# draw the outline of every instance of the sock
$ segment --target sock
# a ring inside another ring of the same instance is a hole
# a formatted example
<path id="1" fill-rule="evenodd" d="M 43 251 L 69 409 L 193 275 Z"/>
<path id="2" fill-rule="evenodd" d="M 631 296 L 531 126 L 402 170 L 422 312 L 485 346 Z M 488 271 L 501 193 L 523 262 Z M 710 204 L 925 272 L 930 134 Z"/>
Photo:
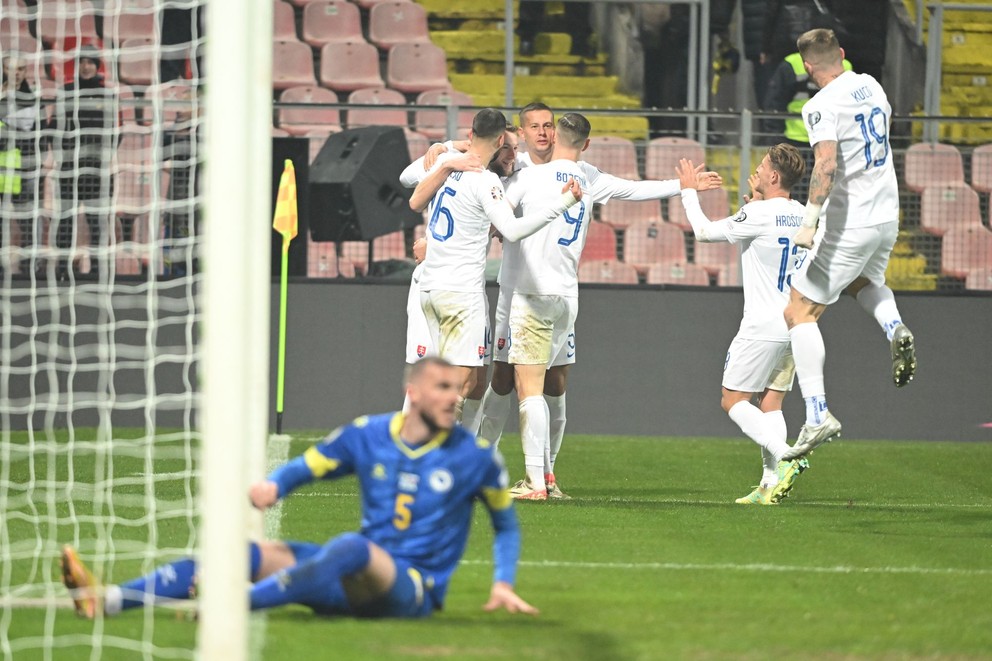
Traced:
<path id="1" fill-rule="evenodd" d="M 494 391 L 490 384 L 482 400 L 479 430 L 479 436 L 498 445 L 501 436 L 510 410 L 510 393 L 502 395 Z"/>
<path id="2" fill-rule="evenodd" d="M 825 393 L 823 373 L 825 358 L 825 349 L 822 336 L 817 323 L 802 323 L 790 329 L 790 335 L 797 375 L 803 397 L 808 402 L 815 397 L 824 397 Z M 807 406 L 807 423 L 811 422 L 809 413 L 811 409 Z"/>
<path id="3" fill-rule="evenodd" d="M 787 425 L 782 410 L 763 412 L 765 428 L 769 434 L 770 438 L 776 439 L 782 443 L 787 445 L 788 433 Z M 777 466 L 778 462 L 773 453 L 762 447 L 762 455 L 764 472 L 763 477 L 762 486 L 766 486 L 764 476 L 767 476 L 769 485 L 774 486 L 778 481 L 778 475 Z"/>
<path id="4" fill-rule="evenodd" d="M 784 440 L 776 438 L 769 428 L 764 415 L 757 407 L 747 401 L 738 401 L 728 412 L 729 416 L 745 434 L 763 448 L 767 449 L 775 458 L 777 462 L 788 448 Z"/>
<path id="5" fill-rule="evenodd" d="M 465 398 L 462 411 L 462 424 L 466 429 L 474 434 L 478 434 L 480 418 L 479 414 L 480 412 L 482 400 Z"/>
<path id="6" fill-rule="evenodd" d="M 306 561 L 280 571 L 256 583 L 250 591 L 250 608 L 255 610 L 293 603 L 309 606 L 318 612 L 346 612 L 350 608 L 341 583 L 342 578 L 355 574 L 369 565 L 370 553 L 367 539 L 355 533 L 346 533 L 333 539 L 323 546 L 320 551 Z"/>
<path id="7" fill-rule="evenodd" d="M 566 420 L 566 402 L 565 393 L 559 396 L 544 396 L 548 406 L 550 422 L 550 435 L 549 464 L 546 472 L 553 474 L 556 459 L 562 444 Z"/>
<path id="8" fill-rule="evenodd" d="M 543 396 L 532 396 L 522 400 L 519 405 L 521 437 L 524 455 L 527 476 L 534 489 L 539 490 L 546 488 L 544 473 L 545 451 L 550 445 L 549 433 L 550 435 L 548 406 Z"/>
<path id="9" fill-rule="evenodd" d="M 894 329 L 902 323 L 900 314 L 896 304 L 894 295 L 891 289 L 884 285 L 877 285 L 870 283 L 859 291 L 856 297 L 859 303 L 867 313 L 873 316 L 886 334 L 887 339 L 891 341 Z"/>
<path id="10" fill-rule="evenodd" d="M 821 424 L 825 418 L 828 409 L 825 395 L 816 395 L 804 398 L 806 407 L 806 425 L 815 426 Z"/>
<path id="11" fill-rule="evenodd" d="M 761 449 L 762 465 L 762 474 L 759 485 L 766 488 L 775 486 L 778 482 L 778 477 L 777 466 L 778 462 L 770 451 L 763 447 Z"/>

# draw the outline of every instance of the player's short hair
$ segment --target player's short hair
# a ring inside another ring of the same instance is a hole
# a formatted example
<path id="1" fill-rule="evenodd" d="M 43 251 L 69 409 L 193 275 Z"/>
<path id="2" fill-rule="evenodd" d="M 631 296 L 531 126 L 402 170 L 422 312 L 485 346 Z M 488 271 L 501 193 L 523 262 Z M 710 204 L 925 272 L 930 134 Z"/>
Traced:
<path id="1" fill-rule="evenodd" d="M 785 143 L 780 143 L 769 148 L 768 152 L 769 160 L 773 169 L 778 172 L 781 178 L 781 187 L 785 190 L 789 190 L 802 179 L 806 169 L 805 159 L 795 146 Z"/>
<path id="2" fill-rule="evenodd" d="M 812 64 L 831 64 L 842 60 L 839 43 L 834 30 L 820 28 L 806 31 L 797 39 L 797 48 L 803 60 Z"/>
<path id="3" fill-rule="evenodd" d="M 452 367 L 451 363 L 442 358 L 434 356 L 428 356 L 406 366 L 404 373 L 404 383 L 407 384 L 417 381 L 426 369 L 430 366 L 436 366 L 446 368 Z"/>
<path id="4" fill-rule="evenodd" d="M 569 112 L 561 116 L 558 121 L 556 131 L 556 141 L 564 146 L 574 148 L 581 148 L 590 135 L 591 129 L 590 123 L 586 117 L 579 113 Z"/>
<path id="5" fill-rule="evenodd" d="M 507 121 L 504 115 L 498 110 L 491 108 L 485 108 L 477 113 L 473 119 L 472 130 L 472 136 L 485 140 L 494 140 L 502 135 L 507 129 Z"/>
<path id="6" fill-rule="evenodd" d="M 525 123 L 526 115 L 532 112 L 539 111 L 546 111 L 552 115 L 552 121 L 554 118 L 554 113 L 550 107 L 543 103 L 539 102 L 532 102 L 520 109 L 518 116 L 522 127 Z"/>

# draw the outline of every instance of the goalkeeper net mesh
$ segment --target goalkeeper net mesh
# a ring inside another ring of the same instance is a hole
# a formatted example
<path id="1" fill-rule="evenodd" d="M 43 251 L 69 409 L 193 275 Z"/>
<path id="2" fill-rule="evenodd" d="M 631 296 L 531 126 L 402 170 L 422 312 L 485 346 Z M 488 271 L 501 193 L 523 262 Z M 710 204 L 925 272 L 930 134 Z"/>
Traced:
<path id="1" fill-rule="evenodd" d="M 59 560 L 62 544 L 73 544 L 101 582 L 120 582 L 196 549 L 197 397 L 198 247 L 201 77 L 198 55 L 202 40 L 200 1 L 161 0 L 0 0 L 0 52 L 4 61 L 0 107 L 0 190 L 2 194 L 0 273 L 0 655 L 4 658 L 193 658 L 194 626 L 179 627 L 174 614 L 149 608 L 127 622 L 78 620 L 60 577 Z"/>

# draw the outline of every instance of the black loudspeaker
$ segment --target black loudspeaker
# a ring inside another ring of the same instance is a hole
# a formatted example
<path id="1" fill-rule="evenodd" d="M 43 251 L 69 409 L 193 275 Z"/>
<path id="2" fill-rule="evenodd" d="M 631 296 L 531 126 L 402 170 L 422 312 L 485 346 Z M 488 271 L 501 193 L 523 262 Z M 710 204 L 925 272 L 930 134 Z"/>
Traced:
<path id="1" fill-rule="evenodd" d="M 367 127 L 347 130 L 330 136 L 310 167 L 309 187 L 311 236 L 314 241 L 336 241 L 371 240 L 379 236 L 415 226 L 422 222 L 422 217 L 410 209 L 408 204 L 412 191 L 403 188 L 399 182 L 399 176 L 410 161 L 405 135 L 400 127 Z"/>

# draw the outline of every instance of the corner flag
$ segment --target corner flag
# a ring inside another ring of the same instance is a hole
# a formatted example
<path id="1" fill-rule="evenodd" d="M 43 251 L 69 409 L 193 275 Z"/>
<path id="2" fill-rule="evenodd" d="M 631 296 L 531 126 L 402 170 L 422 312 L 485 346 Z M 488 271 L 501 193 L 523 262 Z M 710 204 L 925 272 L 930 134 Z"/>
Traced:
<path id="1" fill-rule="evenodd" d="M 278 360 L 276 414 L 277 412 L 277 433 L 282 434 L 282 419 L 284 400 L 285 360 L 286 326 L 288 282 L 288 253 L 290 242 L 298 233 L 297 196 L 295 170 L 291 160 L 286 159 L 278 191 L 273 223 L 273 229 L 279 232 L 283 238 L 282 247 Z"/>

